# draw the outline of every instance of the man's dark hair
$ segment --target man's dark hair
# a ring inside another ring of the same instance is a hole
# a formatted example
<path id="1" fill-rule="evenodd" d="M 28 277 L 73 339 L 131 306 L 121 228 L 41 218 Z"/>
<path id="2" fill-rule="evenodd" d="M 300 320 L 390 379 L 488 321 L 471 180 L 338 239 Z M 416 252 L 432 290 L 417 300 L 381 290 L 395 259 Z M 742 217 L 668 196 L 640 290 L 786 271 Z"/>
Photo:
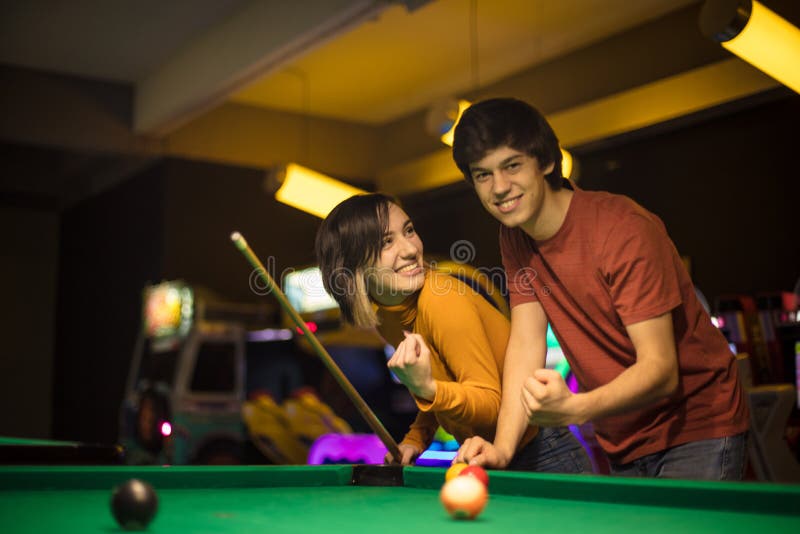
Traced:
<path id="1" fill-rule="evenodd" d="M 453 156 L 456 164 L 468 182 L 473 183 L 470 165 L 484 158 L 490 151 L 506 146 L 536 158 L 540 168 L 544 169 L 552 163 L 554 168 L 545 178 L 553 190 L 559 190 L 562 184 L 562 156 L 558 140 L 551 126 L 539 111 L 525 102 L 512 98 L 496 98 L 479 102 L 469 107 L 462 115 L 454 131 Z"/>

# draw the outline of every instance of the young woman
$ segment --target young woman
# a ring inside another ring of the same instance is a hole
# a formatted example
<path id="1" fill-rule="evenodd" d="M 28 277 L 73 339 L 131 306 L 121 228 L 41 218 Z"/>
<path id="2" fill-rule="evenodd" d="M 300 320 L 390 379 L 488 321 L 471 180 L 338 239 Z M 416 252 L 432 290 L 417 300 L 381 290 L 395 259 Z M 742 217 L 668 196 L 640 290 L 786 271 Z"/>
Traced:
<path id="1" fill-rule="evenodd" d="M 470 286 L 451 275 L 434 269 L 424 263 L 422 242 L 411 221 L 395 200 L 383 194 L 367 194 L 352 197 L 338 205 L 323 222 L 317 234 L 316 251 L 326 290 L 338 301 L 344 321 L 362 327 L 375 327 L 387 342 L 397 348 L 387 365 L 411 393 L 419 409 L 418 416 L 399 445 L 402 458 L 396 460 L 387 453 L 387 460 L 409 465 L 429 446 L 439 425 L 461 442 L 474 435 L 490 439 L 494 436 L 501 398 L 501 378 L 510 322 L 492 303 Z M 575 473 L 592 471 L 589 457 L 567 427 L 540 429 L 529 427 L 523 436 L 510 469 Z"/>

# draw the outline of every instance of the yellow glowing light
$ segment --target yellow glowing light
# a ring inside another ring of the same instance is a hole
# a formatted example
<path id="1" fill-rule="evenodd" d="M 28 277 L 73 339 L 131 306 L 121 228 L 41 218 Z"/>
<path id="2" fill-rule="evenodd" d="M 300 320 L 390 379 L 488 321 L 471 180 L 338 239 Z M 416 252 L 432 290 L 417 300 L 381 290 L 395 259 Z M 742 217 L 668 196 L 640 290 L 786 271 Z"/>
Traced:
<path id="1" fill-rule="evenodd" d="M 365 191 L 320 173 L 293 163 L 289 163 L 282 172 L 282 185 L 275 194 L 275 198 L 281 202 L 324 219 L 332 209 L 341 202 L 352 196 L 365 193 Z"/>
<path id="2" fill-rule="evenodd" d="M 760 3 L 754 0 L 707 0 L 700 11 L 699 22 L 700 30 L 708 38 L 720 44 L 743 60 L 800 94 L 800 30 Z"/>
<path id="3" fill-rule="evenodd" d="M 456 115 L 453 119 L 452 125 L 448 131 L 444 133 L 441 137 L 442 142 L 448 146 L 452 146 L 453 144 L 454 132 L 455 128 L 463 113 L 471 104 L 471 103 L 465 100 L 459 100 L 458 105 L 458 110 Z"/>
<path id="4" fill-rule="evenodd" d="M 568 178 L 571 176 L 573 168 L 573 158 L 570 152 L 566 151 L 565 149 L 561 148 L 562 160 L 562 175 L 564 178 Z"/>
<path id="5" fill-rule="evenodd" d="M 753 0 L 751 15 L 744 29 L 735 38 L 721 43 L 721 45 L 800 94 L 800 30 L 758 2 Z"/>

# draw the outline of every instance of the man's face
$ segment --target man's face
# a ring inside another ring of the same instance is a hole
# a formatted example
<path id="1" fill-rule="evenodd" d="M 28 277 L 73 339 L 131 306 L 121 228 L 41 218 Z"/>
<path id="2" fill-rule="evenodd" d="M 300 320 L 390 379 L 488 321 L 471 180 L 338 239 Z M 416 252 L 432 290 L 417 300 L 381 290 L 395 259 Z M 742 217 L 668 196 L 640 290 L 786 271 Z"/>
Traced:
<path id="1" fill-rule="evenodd" d="M 546 195 L 545 175 L 553 170 L 554 162 L 542 170 L 536 158 L 507 146 L 503 146 L 487 153 L 485 157 L 470 165 L 470 169 L 475 191 L 487 211 L 507 227 L 515 227 L 532 228 L 535 224 Z"/>

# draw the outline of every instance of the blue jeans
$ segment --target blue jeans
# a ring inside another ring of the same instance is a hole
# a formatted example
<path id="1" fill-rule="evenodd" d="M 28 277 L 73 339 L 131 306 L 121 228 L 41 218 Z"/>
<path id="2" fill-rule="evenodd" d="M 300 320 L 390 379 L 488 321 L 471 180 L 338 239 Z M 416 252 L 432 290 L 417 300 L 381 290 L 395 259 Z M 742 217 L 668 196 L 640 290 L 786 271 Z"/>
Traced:
<path id="1" fill-rule="evenodd" d="M 586 451 L 578 440 L 567 427 L 554 427 L 550 428 L 541 428 L 535 438 L 517 452 L 507 468 L 508 470 L 559 473 L 592 473 L 592 464 Z"/>
<path id="2" fill-rule="evenodd" d="M 626 464 L 610 463 L 611 474 L 616 476 L 637 477 L 651 477 L 700 480 L 742 480 L 746 455 L 746 432 L 734 436 L 690 442 L 642 457 Z"/>

